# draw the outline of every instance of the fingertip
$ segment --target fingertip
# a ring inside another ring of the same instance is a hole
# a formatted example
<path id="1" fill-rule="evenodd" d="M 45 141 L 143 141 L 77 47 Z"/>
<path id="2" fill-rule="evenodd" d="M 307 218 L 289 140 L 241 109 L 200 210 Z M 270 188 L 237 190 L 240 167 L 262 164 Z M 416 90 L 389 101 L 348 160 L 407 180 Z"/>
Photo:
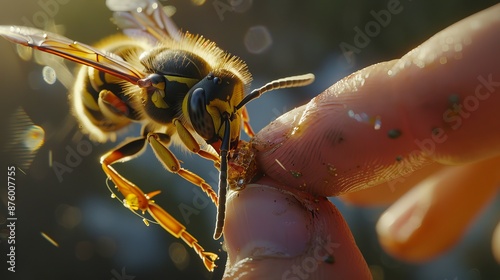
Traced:
<path id="1" fill-rule="evenodd" d="M 224 230 L 225 244 L 228 254 L 228 264 L 236 263 L 246 258 L 257 258 L 263 256 L 277 256 L 294 257 L 303 253 L 310 242 L 311 236 L 309 229 L 312 223 L 311 218 L 296 199 L 291 195 L 277 189 L 262 185 L 248 185 L 244 190 L 230 193 L 227 203 L 226 224 Z"/>
<path id="2" fill-rule="evenodd" d="M 291 192 L 285 187 L 276 188 L 268 185 L 249 185 L 244 189 L 228 196 L 228 214 L 224 231 L 225 245 L 228 255 L 224 279 L 330 279 L 334 278 L 343 279 L 371 279 L 371 274 L 359 250 L 356 245 L 348 227 L 338 210 L 324 197 L 314 197 L 308 194 Z"/>
<path id="3" fill-rule="evenodd" d="M 474 219 L 491 200 L 497 191 L 500 180 L 497 170 L 500 163 L 500 158 L 493 158 L 484 161 L 464 166 L 447 167 L 418 185 L 390 207 L 380 218 L 376 227 L 380 242 L 383 248 L 392 255 L 400 259 L 412 262 L 420 262 L 429 260 L 453 247 L 462 237 Z"/>

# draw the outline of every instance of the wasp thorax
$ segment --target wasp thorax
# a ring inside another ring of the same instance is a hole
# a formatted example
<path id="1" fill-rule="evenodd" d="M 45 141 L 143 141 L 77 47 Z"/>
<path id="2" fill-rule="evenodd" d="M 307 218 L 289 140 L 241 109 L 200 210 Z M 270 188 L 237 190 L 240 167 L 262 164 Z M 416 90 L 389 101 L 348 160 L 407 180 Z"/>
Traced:
<path id="1" fill-rule="evenodd" d="M 191 52 L 183 50 L 174 50 L 163 47 L 159 47 L 146 52 L 141 55 L 140 61 L 145 68 L 145 72 L 153 73 L 138 82 L 139 87 L 143 88 L 142 95 L 145 112 L 152 120 L 162 124 L 170 124 L 174 118 L 182 117 L 182 103 L 189 90 L 204 77 L 210 72 L 208 63 L 199 56 Z"/>
<path id="2" fill-rule="evenodd" d="M 159 123 L 164 124 L 171 123 L 174 118 L 179 116 L 181 112 L 181 107 L 182 101 L 190 87 L 194 83 L 185 78 L 174 76 L 165 75 L 154 73 L 138 81 L 138 87 L 142 88 L 141 95 L 145 113 L 153 120 Z"/>
<path id="3" fill-rule="evenodd" d="M 208 63 L 201 57 L 191 52 L 180 50 L 174 50 L 167 48 L 157 48 L 142 54 L 140 60 L 146 71 L 152 73 L 157 73 L 165 75 L 189 78 L 200 80 L 210 71 Z"/>

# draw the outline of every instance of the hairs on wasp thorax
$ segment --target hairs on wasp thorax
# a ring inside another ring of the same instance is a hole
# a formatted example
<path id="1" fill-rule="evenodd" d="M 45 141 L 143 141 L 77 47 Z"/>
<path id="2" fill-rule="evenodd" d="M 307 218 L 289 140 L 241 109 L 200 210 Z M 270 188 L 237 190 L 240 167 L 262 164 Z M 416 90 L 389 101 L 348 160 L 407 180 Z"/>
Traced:
<path id="1" fill-rule="evenodd" d="M 315 77 L 311 74 L 290 77 L 273 81 L 247 94 L 251 80 L 251 75 L 245 62 L 219 48 L 215 43 L 201 36 L 179 31 L 175 24 L 156 0 L 134 1 L 107 0 L 107 5 L 113 13 L 114 23 L 123 30 L 123 35 L 113 35 L 92 46 L 72 40 L 60 35 L 29 27 L 0 26 L 0 35 L 13 42 L 62 57 L 81 64 L 70 99 L 75 116 L 90 138 L 102 142 L 115 139 L 116 132 L 134 123 L 141 123 L 143 128 L 141 134 L 135 138 L 126 140 L 102 156 L 100 161 L 104 172 L 123 196 L 123 204 L 132 211 L 148 212 L 156 222 L 176 238 L 180 238 L 198 254 L 209 271 L 213 271 L 217 255 L 204 250 L 182 224 L 151 199 L 161 191 L 146 192 L 113 168 L 114 163 L 128 161 L 138 156 L 149 144 L 161 164 L 169 171 L 178 175 L 202 189 L 218 208 L 214 239 L 220 238 L 223 232 L 226 195 L 229 177 L 231 185 L 243 185 L 247 182 L 238 179 L 246 179 L 254 175 L 253 154 L 245 143 L 238 153 L 241 128 L 251 137 L 255 136 L 244 105 L 266 92 L 277 89 L 309 85 Z M 220 171 L 218 194 L 198 175 L 185 169 L 169 148 L 172 141 L 179 141 L 185 148 L 201 157 L 212 161 Z M 231 170 L 228 175 L 228 157 L 231 153 Z"/>

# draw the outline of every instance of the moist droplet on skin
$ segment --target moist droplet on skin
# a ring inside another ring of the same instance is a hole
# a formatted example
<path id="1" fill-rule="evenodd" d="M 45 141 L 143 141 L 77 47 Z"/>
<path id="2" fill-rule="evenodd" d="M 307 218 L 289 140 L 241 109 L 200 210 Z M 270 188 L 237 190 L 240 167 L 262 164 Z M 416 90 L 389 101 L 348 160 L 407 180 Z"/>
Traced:
<path id="1" fill-rule="evenodd" d="M 365 112 L 357 113 L 356 112 L 352 110 L 348 110 L 347 115 L 351 118 L 361 123 L 364 123 L 372 125 L 375 130 L 379 130 L 380 129 L 382 125 L 382 121 L 380 116 L 371 116 Z"/>
<path id="2" fill-rule="evenodd" d="M 331 164 L 327 164 L 327 169 L 329 174 L 333 176 L 337 176 L 337 172 L 335 171 L 337 171 L 336 167 Z"/>
<path id="3" fill-rule="evenodd" d="M 300 178 L 302 175 L 302 173 L 298 171 L 290 170 L 291 175 L 296 178 Z"/>
<path id="4" fill-rule="evenodd" d="M 380 129 L 382 124 L 381 118 L 382 117 L 378 116 L 376 117 L 375 118 L 373 122 L 374 126 L 375 131 L 376 130 L 379 130 Z"/>

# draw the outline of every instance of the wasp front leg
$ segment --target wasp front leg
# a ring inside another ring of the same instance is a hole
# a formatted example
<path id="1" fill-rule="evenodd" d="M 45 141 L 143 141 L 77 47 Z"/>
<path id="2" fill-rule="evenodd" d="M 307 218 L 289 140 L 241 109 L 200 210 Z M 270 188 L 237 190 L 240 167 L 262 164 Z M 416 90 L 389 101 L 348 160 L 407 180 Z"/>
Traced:
<path id="1" fill-rule="evenodd" d="M 202 157 L 208 159 L 212 161 L 217 165 L 218 165 L 220 160 L 218 156 L 206 151 L 202 150 L 200 146 L 200 145 L 189 131 L 178 119 L 174 119 L 172 124 L 174 124 L 180 139 L 184 144 L 186 148 Z"/>
<path id="2" fill-rule="evenodd" d="M 250 119 L 246 107 L 243 107 L 241 110 L 243 126 L 245 133 L 251 138 L 252 138 L 256 135 L 255 134 L 250 124 Z"/>

